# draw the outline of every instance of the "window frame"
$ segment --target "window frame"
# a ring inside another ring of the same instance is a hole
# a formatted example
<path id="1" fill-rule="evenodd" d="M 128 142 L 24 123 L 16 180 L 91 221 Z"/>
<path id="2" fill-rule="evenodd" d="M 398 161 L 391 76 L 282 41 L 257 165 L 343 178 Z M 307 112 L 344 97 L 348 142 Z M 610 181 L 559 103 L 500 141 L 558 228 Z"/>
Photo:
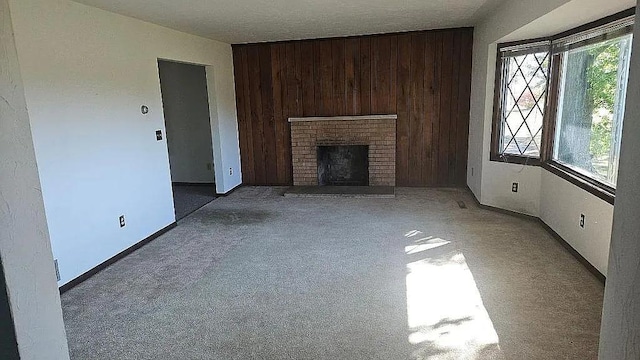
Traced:
<path id="1" fill-rule="evenodd" d="M 551 79 L 551 38 L 537 38 L 533 39 L 498 44 L 496 58 L 496 68 L 494 89 L 492 129 L 490 156 L 490 160 L 494 161 L 539 166 L 542 162 L 542 143 L 544 143 L 544 125 L 547 115 L 547 103 L 549 99 L 549 83 Z M 503 83 L 504 67 L 503 63 L 504 59 L 503 53 L 505 48 L 512 48 L 514 47 L 523 47 L 522 54 L 531 54 L 536 53 L 545 48 L 548 48 L 549 56 L 549 66 L 547 69 L 547 89 L 545 95 L 545 105 L 543 109 L 544 113 L 541 144 L 538 144 L 540 148 L 540 156 L 537 157 L 531 156 L 500 153 L 500 143 L 502 127 Z M 543 44 L 548 42 L 548 46 Z"/>
<path id="2" fill-rule="evenodd" d="M 634 16 L 636 12 L 634 7 L 561 33 L 548 37 L 498 44 L 497 51 L 495 84 L 490 156 L 490 161 L 494 161 L 535 166 L 539 166 L 613 205 L 615 201 L 615 188 L 601 182 L 594 178 L 553 160 L 553 154 L 556 128 L 558 121 L 558 109 L 561 87 L 561 74 L 564 58 L 564 51 L 555 51 L 554 44 L 571 36 L 579 35 L 621 20 Z M 542 138 L 539 158 L 499 153 L 501 124 L 502 72 L 502 48 L 539 43 L 543 41 L 549 41 L 551 45 L 549 49 L 550 55 L 550 62 L 542 130 Z M 596 37 L 580 42 L 580 46 L 601 42 L 601 38 Z M 619 35 L 625 35 L 632 32 L 627 30 Z"/>

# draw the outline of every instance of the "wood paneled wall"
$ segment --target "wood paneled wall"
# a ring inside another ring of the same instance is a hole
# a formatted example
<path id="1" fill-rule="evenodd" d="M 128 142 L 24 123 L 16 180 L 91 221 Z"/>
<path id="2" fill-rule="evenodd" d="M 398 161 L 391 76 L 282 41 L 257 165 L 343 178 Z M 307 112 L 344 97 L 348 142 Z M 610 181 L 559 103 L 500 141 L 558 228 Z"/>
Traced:
<path id="1" fill-rule="evenodd" d="M 292 185 L 292 174 L 289 117 L 383 114 L 398 114 L 397 129 L 396 182 L 398 186 L 463 186 L 466 182 L 472 43 L 472 28 L 463 28 L 368 36 L 269 43 L 234 45 L 233 51 L 243 182 L 250 185 Z"/>

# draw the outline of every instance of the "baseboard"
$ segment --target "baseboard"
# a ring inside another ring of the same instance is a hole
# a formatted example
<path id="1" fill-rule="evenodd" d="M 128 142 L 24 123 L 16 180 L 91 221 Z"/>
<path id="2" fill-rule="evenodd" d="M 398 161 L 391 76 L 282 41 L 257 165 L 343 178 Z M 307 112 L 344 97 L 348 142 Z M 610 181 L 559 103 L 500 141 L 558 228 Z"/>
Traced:
<path id="1" fill-rule="evenodd" d="M 590 272 L 599 280 L 604 284 L 606 281 L 606 277 L 564 239 L 541 219 L 535 216 L 520 213 L 487 205 L 481 204 L 469 187 L 466 188 L 470 193 L 476 204 L 479 208 L 487 210 L 501 213 L 522 218 L 535 221 L 541 224 L 544 229 L 555 239 Z"/>
<path id="2" fill-rule="evenodd" d="M 526 219 L 536 221 L 540 219 L 535 216 L 521 213 L 488 205 L 481 204 L 472 191 L 467 186 L 467 190 L 470 192 L 475 203 L 479 208 L 492 211 L 501 213 Z"/>
<path id="3" fill-rule="evenodd" d="M 208 187 L 215 186 L 215 183 L 203 183 L 185 182 L 172 182 L 172 185 L 183 186 L 204 186 Z"/>
<path id="4" fill-rule="evenodd" d="M 217 193 L 216 195 L 220 197 L 225 197 L 230 195 L 238 189 L 244 186 L 243 184 L 239 184 L 227 192 L 225 193 Z"/>
<path id="5" fill-rule="evenodd" d="M 177 226 L 177 222 L 174 222 L 169 225 L 117 254 L 77 277 L 60 287 L 59 290 L 61 294 L 75 287 L 111 265 L 142 247 Z"/>
<path id="6" fill-rule="evenodd" d="M 584 266 L 599 280 L 604 284 L 606 281 L 606 277 L 585 258 L 567 242 L 556 232 L 541 219 L 538 219 L 540 224 L 564 247 Z"/>

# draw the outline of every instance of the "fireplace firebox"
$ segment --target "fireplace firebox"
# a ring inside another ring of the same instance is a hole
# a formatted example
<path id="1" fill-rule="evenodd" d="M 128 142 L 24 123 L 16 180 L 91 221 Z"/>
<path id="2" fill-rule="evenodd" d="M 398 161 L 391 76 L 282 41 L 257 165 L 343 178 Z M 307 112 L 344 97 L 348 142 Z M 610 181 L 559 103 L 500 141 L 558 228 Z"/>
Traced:
<path id="1" fill-rule="evenodd" d="M 369 145 L 336 145 L 334 146 L 317 146 L 318 181 L 318 185 L 322 186 L 326 185 L 333 186 L 369 186 Z"/>

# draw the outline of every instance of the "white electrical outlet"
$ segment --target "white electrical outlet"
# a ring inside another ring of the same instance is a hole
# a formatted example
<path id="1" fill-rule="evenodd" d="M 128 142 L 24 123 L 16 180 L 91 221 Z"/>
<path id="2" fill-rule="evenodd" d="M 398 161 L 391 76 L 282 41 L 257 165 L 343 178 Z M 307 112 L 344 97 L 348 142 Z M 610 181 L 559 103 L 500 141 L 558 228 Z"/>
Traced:
<path id="1" fill-rule="evenodd" d="M 232 176 L 233 174 L 233 168 L 229 168 L 229 175 Z"/>

